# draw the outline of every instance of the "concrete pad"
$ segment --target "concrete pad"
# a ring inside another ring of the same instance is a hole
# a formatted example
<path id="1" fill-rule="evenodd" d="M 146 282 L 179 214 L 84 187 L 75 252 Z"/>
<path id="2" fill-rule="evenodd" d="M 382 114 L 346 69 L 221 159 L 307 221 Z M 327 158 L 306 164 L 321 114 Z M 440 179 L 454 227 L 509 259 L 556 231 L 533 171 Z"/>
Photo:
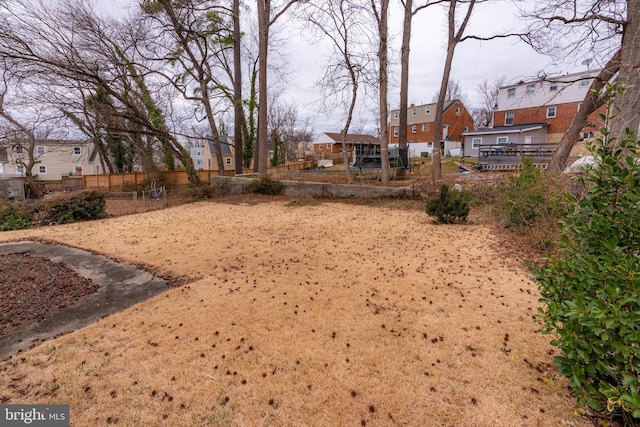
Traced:
<path id="1" fill-rule="evenodd" d="M 9 336 L 0 339 L 0 357 L 6 357 L 46 340 L 87 326 L 107 316 L 118 312 L 167 290 L 166 281 L 155 277 L 148 272 L 133 266 L 121 264 L 102 256 L 83 250 L 62 245 L 46 244 L 29 241 L 0 244 L 0 254 L 19 253 L 29 252 L 30 256 L 41 257 L 63 264 L 83 277 L 89 278 L 99 286 L 98 291 L 81 303 L 55 311 L 39 322 L 21 327 L 11 332 Z"/>

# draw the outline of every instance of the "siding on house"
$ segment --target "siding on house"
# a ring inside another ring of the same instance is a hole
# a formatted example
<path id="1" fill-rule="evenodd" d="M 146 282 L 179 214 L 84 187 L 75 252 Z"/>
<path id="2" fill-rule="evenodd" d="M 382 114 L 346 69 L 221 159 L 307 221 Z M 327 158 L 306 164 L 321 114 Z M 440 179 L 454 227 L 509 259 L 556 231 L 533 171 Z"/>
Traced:
<path id="1" fill-rule="evenodd" d="M 37 140 L 34 149 L 35 164 L 32 170 L 32 174 L 36 179 L 45 181 L 60 180 L 62 176 L 79 175 L 93 173 L 94 162 L 93 145 L 87 140 Z M 6 176 L 25 176 L 19 165 L 21 157 L 26 162 L 27 141 L 7 141 L 3 144 L 7 146 L 7 161 L 4 165 L 2 173 Z M 22 153 L 12 147 L 22 145 Z"/>
<path id="2" fill-rule="evenodd" d="M 436 103 L 415 106 L 415 105 L 409 107 L 407 113 L 407 139 L 409 143 L 433 143 L 435 130 L 434 126 L 435 122 L 435 117 Z M 470 114 L 464 106 L 459 100 L 451 100 L 445 102 L 443 117 L 443 128 L 447 128 L 446 133 L 447 135 L 445 139 L 453 141 L 462 141 L 462 133 L 473 130 L 473 119 Z M 399 143 L 399 110 L 392 110 L 391 115 L 389 131 L 389 144 L 395 144 Z"/>
<path id="3" fill-rule="evenodd" d="M 504 86 L 499 89 L 498 99 L 494 114 L 494 123 L 496 127 L 505 126 L 512 126 L 543 122 L 547 122 L 549 126 L 547 132 L 546 142 L 554 143 L 559 141 L 570 125 L 588 91 L 594 77 L 598 74 L 600 70 L 594 70 L 560 76 L 552 76 L 532 81 L 520 81 L 515 84 Z M 605 111 L 603 106 L 588 117 L 588 124 L 582 132 L 596 132 L 602 124 L 599 114 Z M 554 110 L 554 114 L 549 114 L 550 107 Z"/>
<path id="4" fill-rule="evenodd" d="M 497 144 L 505 140 L 499 140 L 499 138 L 507 138 L 505 143 L 512 144 L 537 144 L 546 142 L 547 130 L 548 127 L 546 123 L 532 123 L 534 124 L 507 126 L 502 126 L 491 128 L 481 129 L 464 134 L 464 157 L 473 157 L 477 158 L 479 154 L 479 148 L 474 146 L 474 140 L 478 141 L 482 145 Z"/>

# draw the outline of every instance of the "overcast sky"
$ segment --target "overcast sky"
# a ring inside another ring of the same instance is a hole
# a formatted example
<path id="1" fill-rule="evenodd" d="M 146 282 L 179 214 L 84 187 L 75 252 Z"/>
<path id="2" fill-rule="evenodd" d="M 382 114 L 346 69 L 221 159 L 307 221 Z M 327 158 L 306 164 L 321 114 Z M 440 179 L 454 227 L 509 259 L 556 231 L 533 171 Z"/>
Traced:
<path id="1" fill-rule="evenodd" d="M 562 62 L 536 53 L 527 45 L 516 38 L 489 41 L 466 41 L 457 47 L 450 79 L 458 81 L 468 100 L 467 108 L 479 106 L 481 102 L 476 90 L 479 84 L 486 79 L 490 81 L 505 75 L 507 83 L 534 78 L 543 72 L 550 75 L 582 71 L 587 67 L 581 64 L 584 58 L 568 58 Z M 286 40 L 281 52 L 288 60 L 289 80 L 280 98 L 296 105 L 300 119 L 310 116 L 314 137 L 323 132 L 338 132 L 343 126 L 343 111 L 321 112 L 319 108 L 321 95 L 315 84 L 323 75 L 327 57 L 322 51 L 330 47 L 329 43 L 312 44 L 296 26 L 291 26 L 287 16 L 282 16 L 272 31 L 278 37 Z M 412 30 L 409 83 L 409 102 L 417 105 L 431 102 L 440 85 L 446 50 L 446 9 L 441 6 L 433 6 L 422 11 L 414 17 Z M 522 27 L 523 23 L 517 17 L 518 11 L 511 1 L 504 0 L 477 5 L 465 34 L 488 35 L 510 32 Z M 390 29 L 392 40 L 389 53 L 391 61 L 399 65 L 402 21 L 403 17 L 398 0 L 391 0 Z M 365 123 L 364 133 L 373 133 L 377 128 L 376 102 L 361 106 L 354 123 Z M 389 99 L 391 109 L 397 108 L 399 101 L 399 66 L 396 73 L 391 76 Z M 97 0 L 99 7 L 112 11 L 136 4 L 138 0 Z M 536 0 L 519 0 L 520 5 L 532 4 Z M 256 6 L 252 0 L 247 0 L 247 5 Z M 598 67 L 594 61 L 590 68 Z"/>

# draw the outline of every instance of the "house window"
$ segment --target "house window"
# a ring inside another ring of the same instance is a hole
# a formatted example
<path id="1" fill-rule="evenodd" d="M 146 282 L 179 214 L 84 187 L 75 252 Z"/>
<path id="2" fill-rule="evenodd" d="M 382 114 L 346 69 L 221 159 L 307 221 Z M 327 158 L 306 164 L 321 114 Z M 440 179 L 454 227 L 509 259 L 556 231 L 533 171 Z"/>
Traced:
<path id="1" fill-rule="evenodd" d="M 417 129 L 417 126 L 416 125 L 412 125 L 412 133 L 416 133 Z"/>
<path id="2" fill-rule="evenodd" d="M 430 114 L 430 106 L 427 106 L 425 109 L 425 114 Z"/>
<path id="3" fill-rule="evenodd" d="M 587 78 L 582 78 L 584 79 L 580 80 L 580 85 L 581 87 L 588 86 L 590 84 L 590 80 Z"/>
<path id="4" fill-rule="evenodd" d="M 327 149 L 330 149 L 331 148 L 331 144 L 329 143 L 327 143 L 326 146 Z"/>
<path id="5" fill-rule="evenodd" d="M 393 131 L 393 135 L 394 137 L 398 137 L 398 128 L 396 127 L 394 127 Z"/>
<path id="6" fill-rule="evenodd" d="M 425 132 L 428 130 L 428 124 L 424 123 L 423 123 L 421 127 L 422 131 Z"/>
<path id="7" fill-rule="evenodd" d="M 550 91 L 557 91 L 558 89 L 558 84 L 554 82 L 551 82 L 549 88 Z"/>
<path id="8" fill-rule="evenodd" d="M 508 96 L 508 98 L 514 98 L 515 96 L 515 88 L 509 88 L 507 92 Z"/>
<path id="9" fill-rule="evenodd" d="M 23 147 L 20 145 L 16 145 L 12 147 L 14 152 L 17 154 L 22 154 L 23 152 Z"/>
<path id="10" fill-rule="evenodd" d="M 398 119 L 397 118 L 399 117 L 399 113 L 400 112 L 396 111 L 394 113 L 394 118 Z"/>
<path id="11" fill-rule="evenodd" d="M 473 138 L 472 141 L 472 148 L 479 148 L 479 147 L 482 143 L 482 138 Z"/>
<path id="12" fill-rule="evenodd" d="M 514 123 L 514 112 L 512 111 L 507 111 L 505 114 L 505 125 L 513 125 Z"/>
<path id="13" fill-rule="evenodd" d="M 426 144 L 427 148 L 433 148 L 433 142 L 427 142 Z"/>
<path id="14" fill-rule="evenodd" d="M 36 146 L 35 149 L 36 154 L 39 155 L 44 155 L 46 152 L 46 148 L 43 146 Z"/>
<path id="15" fill-rule="evenodd" d="M 460 107 L 456 107 L 456 115 L 459 116 L 461 112 L 461 111 Z"/>
<path id="16" fill-rule="evenodd" d="M 581 104 L 583 103 L 578 103 L 577 107 L 577 111 L 579 111 L 581 107 Z"/>
<path id="17" fill-rule="evenodd" d="M 546 118 L 555 118 L 556 116 L 556 108 L 555 106 L 551 106 L 547 108 Z"/>
<path id="18" fill-rule="evenodd" d="M 508 142 L 508 137 L 506 136 L 502 136 L 504 137 L 497 137 L 497 143 L 500 144 L 507 144 Z"/>
<path id="19" fill-rule="evenodd" d="M 47 174 L 47 166 L 45 165 L 38 165 L 38 174 Z"/>
<path id="20" fill-rule="evenodd" d="M 197 151 L 196 154 L 196 156 L 201 156 L 201 152 L 199 151 Z"/>
<path id="21" fill-rule="evenodd" d="M 535 92 L 534 85 L 528 85 L 527 88 L 527 95 L 533 95 Z"/>
<path id="22" fill-rule="evenodd" d="M 594 138 L 594 132 L 583 132 L 583 139 L 590 139 Z"/>
<path id="23" fill-rule="evenodd" d="M 76 155 L 80 155 L 81 153 L 81 147 L 74 147 L 73 150 L 73 154 Z"/>
<path id="24" fill-rule="evenodd" d="M 24 165 L 16 165 L 15 172 L 16 170 L 16 174 L 20 175 L 24 175 L 25 173 L 25 169 Z"/>
<path id="25" fill-rule="evenodd" d="M 468 125 L 465 125 L 463 128 L 463 132 L 468 132 Z"/>
<path id="26" fill-rule="evenodd" d="M 200 166 L 202 165 L 202 160 L 197 160 L 197 165 Z"/>
<path id="27" fill-rule="evenodd" d="M 228 157 L 224 160 L 226 161 L 226 165 L 231 165 L 231 158 Z"/>
<path id="28" fill-rule="evenodd" d="M 412 110 L 412 116 L 416 116 L 417 114 L 417 110 L 418 109 L 414 108 Z"/>

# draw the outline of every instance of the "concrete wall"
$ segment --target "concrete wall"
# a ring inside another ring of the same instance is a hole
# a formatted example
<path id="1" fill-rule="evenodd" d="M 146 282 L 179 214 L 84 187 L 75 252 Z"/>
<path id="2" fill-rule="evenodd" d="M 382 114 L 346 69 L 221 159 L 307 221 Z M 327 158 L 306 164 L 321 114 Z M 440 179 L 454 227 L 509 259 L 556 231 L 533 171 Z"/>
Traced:
<path id="1" fill-rule="evenodd" d="M 344 198 L 406 197 L 416 197 L 421 195 L 418 190 L 410 188 L 403 188 L 372 186 L 350 185 L 295 181 L 281 181 L 284 187 L 283 194 L 290 196 L 301 197 Z M 254 178 L 229 177 L 211 176 L 211 185 L 219 187 L 230 194 L 240 194 L 246 192 L 248 187 Z"/>

